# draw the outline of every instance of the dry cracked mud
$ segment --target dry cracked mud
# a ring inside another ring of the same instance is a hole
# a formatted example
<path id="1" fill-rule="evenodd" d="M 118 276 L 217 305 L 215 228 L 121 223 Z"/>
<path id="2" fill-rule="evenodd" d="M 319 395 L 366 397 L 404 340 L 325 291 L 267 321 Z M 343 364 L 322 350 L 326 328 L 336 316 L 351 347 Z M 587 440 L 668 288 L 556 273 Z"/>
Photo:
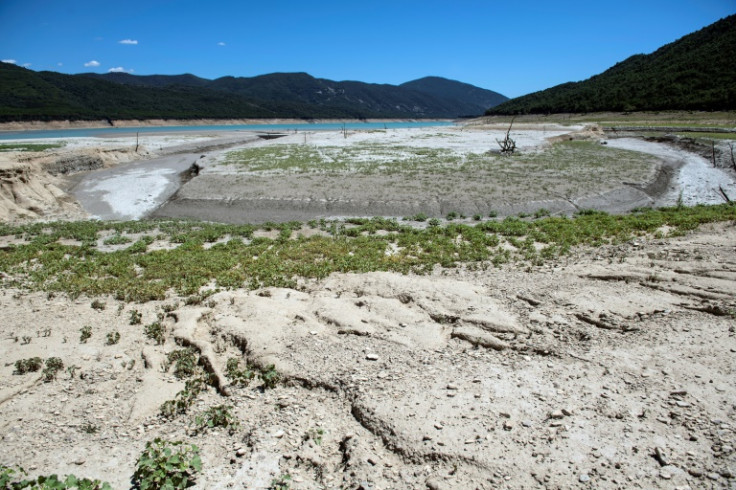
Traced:
<path id="1" fill-rule="evenodd" d="M 510 488 L 733 488 L 736 483 L 736 332 L 736 222 L 705 226 L 683 238 L 639 239 L 623 245 L 578 250 L 553 265 L 536 268 L 438 269 L 426 277 L 387 273 L 337 274 L 297 289 L 222 290 L 199 304 L 185 305 L 183 298 L 133 305 L 106 298 L 70 298 L 6 289 L 0 291 L 3 318 L 0 339 L 0 462 L 27 468 L 30 474 L 67 473 L 110 481 L 114 488 L 127 488 L 145 442 L 159 437 L 200 446 L 204 465 L 196 488 L 268 488 L 281 479 L 295 488 L 431 489 Z M 160 415 L 160 406 L 184 388 L 184 381 L 165 368 L 167 354 L 186 345 L 195 350 L 203 370 L 213 373 L 213 385 L 200 394 L 186 414 L 171 418 Z M 248 386 L 230 386 L 225 364 L 234 356 L 264 370 L 273 363 L 282 380 L 271 389 L 255 378 Z M 241 425 L 232 433 L 222 428 L 195 433 L 192 419 L 209 407 L 229 404 Z M 43 382 L 39 373 L 13 374 L 15 361 L 35 357 L 61 357 L 66 368 L 52 382 Z M 143 328 L 161 315 L 167 331 L 164 345 L 146 338 Z M 130 309 L 142 314 L 141 325 L 130 325 Z M 91 325 L 92 336 L 82 344 L 79 329 Z M 120 332 L 120 342 L 108 345 L 107 333 Z"/>

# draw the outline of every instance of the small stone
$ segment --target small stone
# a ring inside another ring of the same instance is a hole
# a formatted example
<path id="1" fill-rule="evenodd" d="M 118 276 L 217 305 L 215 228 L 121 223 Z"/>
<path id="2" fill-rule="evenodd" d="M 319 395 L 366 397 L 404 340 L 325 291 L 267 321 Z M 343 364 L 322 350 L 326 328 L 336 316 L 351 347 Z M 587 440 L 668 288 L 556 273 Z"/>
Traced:
<path id="1" fill-rule="evenodd" d="M 582 483 L 586 483 L 590 481 L 590 477 L 587 473 L 583 473 L 579 475 L 579 481 Z"/>
<path id="2" fill-rule="evenodd" d="M 243 448 L 238 448 L 235 453 L 237 457 L 242 457 L 248 452 Z"/>
<path id="3" fill-rule="evenodd" d="M 274 432 L 274 437 L 279 439 L 283 437 L 285 434 L 283 430 L 280 430 L 275 433 Z"/>
<path id="4" fill-rule="evenodd" d="M 574 413 L 572 408 L 563 408 L 562 411 L 563 415 L 568 416 L 572 416 L 573 414 Z"/>
<path id="5" fill-rule="evenodd" d="M 440 430 L 444 429 L 443 428 L 443 425 L 439 423 L 435 423 L 434 425 L 435 429 Z"/>
<path id="6" fill-rule="evenodd" d="M 688 468 L 688 472 L 691 476 L 695 477 L 699 477 L 703 476 L 703 472 L 697 469 L 693 468 L 689 469 Z"/>
<path id="7" fill-rule="evenodd" d="M 310 333 L 309 331 L 310 335 L 317 335 L 318 332 L 316 331 L 310 331 Z"/>
<path id="8" fill-rule="evenodd" d="M 549 418 L 554 419 L 562 419 L 564 416 L 563 412 L 560 410 L 556 410 L 551 413 L 550 412 Z"/>
<path id="9" fill-rule="evenodd" d="M 367 360 L 372 361 L 376 361 L 379 359 L 378 355 L 374 354 L 367 354 L 365 358 Z"/>
<path id="10" fill-rule="evenodd" d="M 431 441 L 432 439 L 432 437 L 428 435 L 424 435 L 422 439 L 424 441 Z"/>
<path id="11" fill-rule="evenodd" d="M 509 431 L 513 429 L 513 423 L 510 421 L 508 420 L 504 422 L 503 427 L 504 430 Z"/>
<path id="12" fill-rule="evenodd" d="M 525 420 L 521 422 L 524 427 L 528 427 L 527 428 L 532 426 L 532 422 L 528 420 Z"/>
<path id="13" fill-rule="evenodd" d="M 721 476 L 716 473 L 710 472 L 706 474 L 707 478 L 708 478 L 715 481 L 719 479 L 720 477 Z"/>
<path id="14" fill-rule="evenodd" d="M 448 384 L 446 387 L 447 390 L 458 390 L 458 386 L 454 384 Z"/>
<path id="15" fill-rule="evenodd" d="M 670 473 L 662 471 L 659 475 L 661 479 L 669 480 L 673 477 L 672 476 Z"/>
<path id="16" fill-rule="evenodd" d="M 683 401 L 678 400 L 676 403 L 677 406 L 683 408 L 687 408 L 691 406 L 691 404 Z"/>

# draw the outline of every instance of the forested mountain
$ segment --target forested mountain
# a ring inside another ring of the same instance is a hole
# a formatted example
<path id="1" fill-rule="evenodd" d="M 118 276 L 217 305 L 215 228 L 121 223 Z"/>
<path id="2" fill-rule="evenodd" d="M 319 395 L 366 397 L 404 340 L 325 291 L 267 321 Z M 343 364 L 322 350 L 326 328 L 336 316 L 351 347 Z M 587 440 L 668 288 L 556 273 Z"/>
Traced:
<path id="1" fill-rule="evenodd" d="M 635 55 L 617 64 L 608 70 L 585 81 L 562 84 L 549 89 L 513 99 L 488 110 L 487 114 L 538 114 L 572 112 L 667 110 L 736 110 L 736 15 L 732 15 L 663 47 L 648 55 Z"/>
<path id="2" fill-rule="evenodd" d="M 440 77 L 431 76 L 404 83 L 399 86 L 401 87 L 428 94 L 434 96 L 456 101 L 457 107 L 465 108 L 463 114 L 472 115 L 481 113 L 488 108 L 494 107 L 510 99 L 509 98 L 496 92 L 461 82 Z"/>
<path id="3" fill-rule="evenodd" d="M 486 105 L 478 105 L 477 93 L 491 92 L 475 87 L 474 95 L 463 99 L 453 92 L 451 97 L 393 85 L 370 84 L 359 82 L 338 82 L 315 78 L 305 73 L 278 73 L 249 78 L 224 77 L 214 80 L 203 79 L 190 74 L 169 76 L 165 75 L 140 76 L 121 73 L 68 75 L 52 72 L 37 72 L 6 63 L 0 63 L 0 120 L 116 119 L 281 118 L 354 118 L 449 118 L 482 113 Z M 449 87 L 464 84 L 447 80 Z"/>

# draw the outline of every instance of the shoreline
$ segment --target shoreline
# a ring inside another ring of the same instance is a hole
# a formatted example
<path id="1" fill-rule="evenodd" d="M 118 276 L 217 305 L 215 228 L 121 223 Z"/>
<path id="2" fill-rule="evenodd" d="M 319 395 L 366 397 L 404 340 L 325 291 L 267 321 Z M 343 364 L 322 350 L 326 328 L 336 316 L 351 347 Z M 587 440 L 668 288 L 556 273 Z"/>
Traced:
<path id="1" fill-rule="evenodd" d="M 184 127 L 213 125 L 222 126 L 257 125 L 292 124 L 311 124 L 360 123 L 405 122 L 428 121 L 426 122 L 443 121 L 452 122 L 454 119 L 444 118 L 418 119 L 408 118 L 351 119 L 309 119 L 287 118 L 261 119 L 157 119 L 135 120 L 96 120 L 74 121 L 69 120 L 49 121 L 30 121 L 0 122 L 0 132 L 69 129 L 90 129 L 152 127 L 159 127 L 180 126 Z"/>

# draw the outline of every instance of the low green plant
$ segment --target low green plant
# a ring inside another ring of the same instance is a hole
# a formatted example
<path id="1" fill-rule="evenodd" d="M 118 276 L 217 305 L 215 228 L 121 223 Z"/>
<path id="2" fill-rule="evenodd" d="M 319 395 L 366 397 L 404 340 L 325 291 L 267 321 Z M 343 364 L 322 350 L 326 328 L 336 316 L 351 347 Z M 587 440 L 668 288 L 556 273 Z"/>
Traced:
<path id="1" fill-rule="evenodd" d="M 106 306 L 106 303 L 101 301 L 97 299 L 94 299 L 91 304 L 91 308 L 92 308 L 99 311 L 105 310 Z"/>
<path id="2" fill-rule="evenodd" d="M 129 311 L 129 324 L 132 325 L 138 325 L 142 323 L 142 315 L 139 311 L 134 309 Z"/>
<path id="3" fill-rule="evenodd" d="M 213 428 L 220 427 L 228 430 L 229 434 L 233 434 L 239 426 L 239 422 L 232 412 L 233 407 L 229 405 L 220 405 L 211 407 L 201 414 L 196 416 L 194 420 L 194 428 L 196 432 L 202 432 Z"/>
<path id="4" fill-rule="evenodd" d="M 271 483 L 268 490 L 290 490 L 290 482 L 292 478 L 289 474 L 283 474 L 276 478 L 272 479 Z"/>
<path id="5" fill-rule="evenodd" d="M 27 473 L 23 468 L 16 468 L 0 465 L 0 489 L 5 490 L 19 490 L 23 489 L 44 490 L 64 490 L 68 489 L 89 490 L 113 490 L 109 483 L 91 479 L 78 477 L 72 474 L 60 478 L 55 474 L 44 476 L 39 476 L 33 479 L 26 479 Z"/>
<path id="6" fill-rule="evenodd" d="M 31 357 L 33 358 L 21 359 L 15 362 L 15 370 L 12 374 L 22 375 L 31 372 L 36 372 L 40 370 L 43 365 L 43 360 L 39 357 Z"/>
<path id="7" fill-rule="evenodd" d="M 185 446 L 182 441 L 168 441 L 157 438 L 152 441 L 147 442 L 144 450 L 136 462 L 136 468 L 132 480 L 135 487 L 141 490 L 176 489 L 183 489 L 194 485 L 197 473 L 201 472 L 202 466 L 198 447 L 194 445 Z"/>
<path id="8" fill-rule="evenodd" d="M 266 389 L 274 388 L 281 380 L 281 374 L 276 370 L 275 365 L 271 364 L 264 369 L 262 369 L 259 375 L 263 383 L 263 388 Z"/>
<path id="9" fill-rule="evenodd" d="M 317 445 L 321 445 L 323 438 L 324 433 L 324 429 L 320 428 L 312 429 L 314 428 L 308 430 L 304 437 L 305 442 L 306 441 L 311 439 Z"/>
<path id="10" fill-rule="evenodd" d="M 64 368 L 63 362 L 60 358 L 56 357 L 49 357 L 45 362 L 45 366 L 42 372 L 43 376 L 43 380 L 46 382 L 50 382 L 56 379 L 58 372 Z"/>
<path id="11" fill-rule="evenodd" d="M 157 345 L 162 345 L 165 340 L 165 326 L 159 321 L 157 321 L 152 323 L 145 326 L 144 331 L 145 335 L 150 339 L 155 341 Z"/>
<path id="12" fill-rule="evenodd" d="M 121 245 L 126 244 L 132 242 L 131 238 L 118 233 L 107 238 L 103 242 L 104 245 L 112 246 L 115 245 Z"/>
<path id="13" fill-rule="evenodd" d="M 174 364 L 174 375 L 180 379 L 188 378 L 194 375 L 197 369 L 197 365 L 199 358 L 196 352 L 191 348 L 185 348 L 172 351 L 167 356 L 167 370 L 170 365 Z"/>
<path id="14" fill-rule="evenodd" d="M 92 330 L 91 326 L 85 326 L 80 329 L 80 343 L 87 343 L 87 341 L 92 335 Z"/>
<path id="15" fill-rule="evenodd" d="M 87 434 L 94 434 L 98 432 L 100 427 L 96 425 L 89 422 L 88 422 L 84 424 L 80 427 L 81 431 Z"/>
<path id="16" fill-rule="evenodd" d="M 114 345 L 118 343 L 121 337 L 120 333 L 118 331 L 114 331 L 112 332 L 108 332 L 106 336 L 106 344 L 109 345 Z"/>
<path id="17" fill-rule="evenodd" d="M 430 218 L 428 222 L 429 227 L 435 228 L 440 226 L 441 225 L 441 221 L 437 218 Z"/>
<path id="18" fill-rule="evenodd" d="M 179 415 L 186 413 L 199 395 L 202 392 L 206 389 L 209 379 L 206 375 L 202 375 L 189 379 L 185 382 L 185 386 L 183 390 L 179 391 L 173 400 L 169 400 L 163 403 L 160 408 L 160 414 L 166 418 L 173 418 Z"/>
<path id="19" fill-rule="evenodd" d="M 225 374 L 233 386 L 247 386 L 256 375 L 249 365 L 246 364 L 245 368 L 241 369 L 240 366 L 240 359 L 236 357 L 228 358 L 226 365 L 226 370 Z"/>

